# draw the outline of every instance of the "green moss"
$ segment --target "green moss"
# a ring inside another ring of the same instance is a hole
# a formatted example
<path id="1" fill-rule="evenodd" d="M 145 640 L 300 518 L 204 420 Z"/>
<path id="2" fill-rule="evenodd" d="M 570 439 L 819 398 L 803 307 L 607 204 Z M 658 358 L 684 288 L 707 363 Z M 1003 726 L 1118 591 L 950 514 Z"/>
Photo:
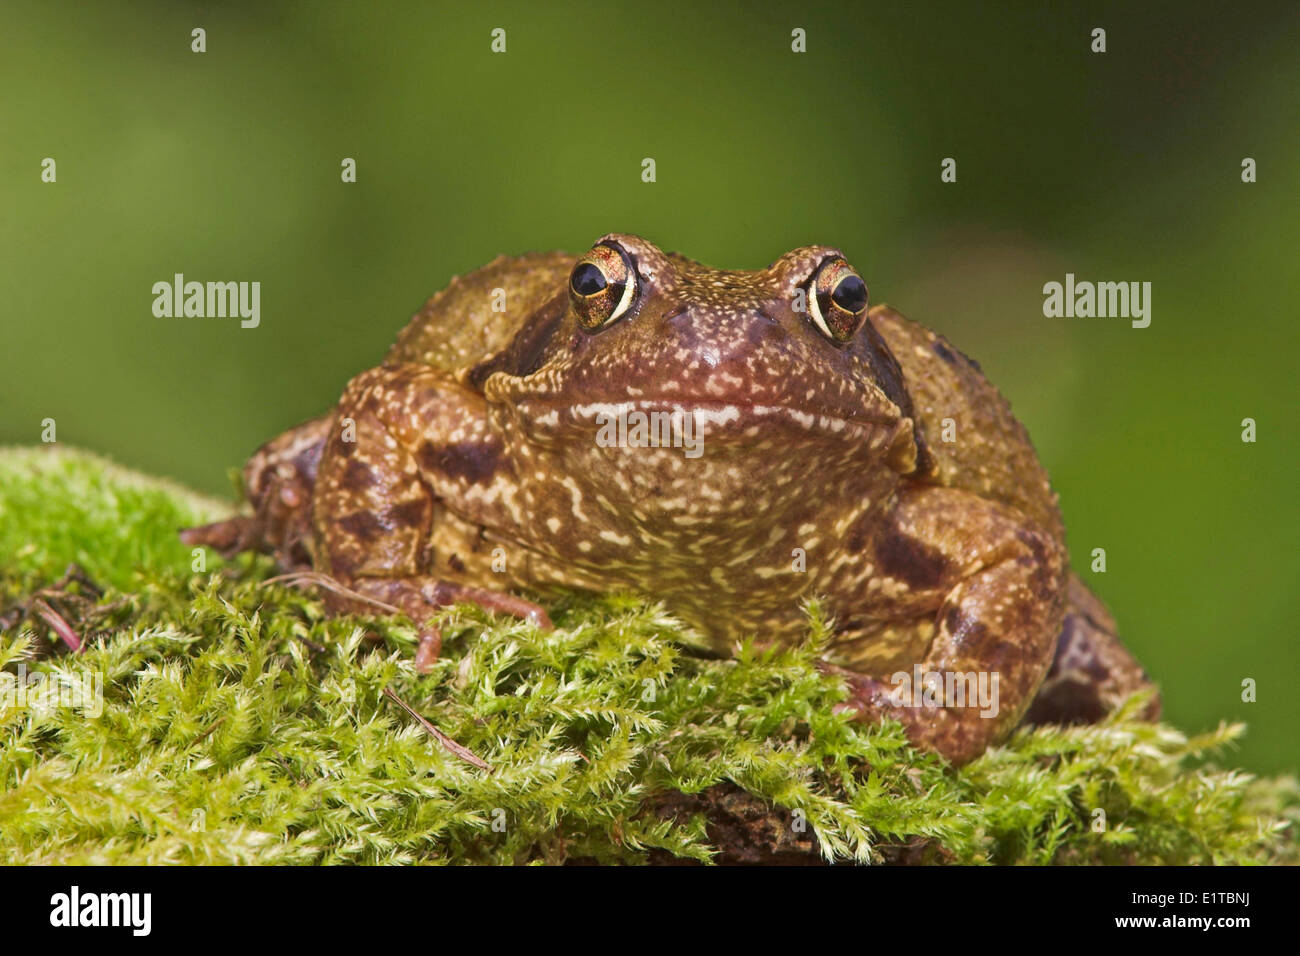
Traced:
<path id="1" fill-rule="evenodd" d="M 814 605 L 805 647 L 721 661 L 694 655 L 692 635 L 655 605 L 618 597 L 564 599 L 553 610 L 558 629 L 547 633 L 464 606 L 443 613 L 444 653 L 432 674 L 417 676 L 412 665 L 415 631 L 410 621 L 325 617 L 317 599 L 264 581 L 273 572 L 267 560 L 248 556 L 197 572 L 174 530 L 221 514 L 223 506 L 83 453 L 0 448 L 0 591 L 7 606 L 55 580 L 75 561 L 106 591 L 77 603 L 87 647 L 78 655 L 63 653 L 50 629 L 29 616 L 0 637 L 0 666 L 46 675 L 42 693 L 86 677 L 102 679 L 103 714 L 9 698 L 0 701 L 0 861 L 8 863 L 308 863 L 640 861 L 654 851 L 705 861 L 713 854 L 701 814 L 664 820 L 646 809 L 668 794 L 695 794 L 728 782 L 761 799 L 778 831 L 804 819 L 830 859 L 873 861 L 890 845 L 926 846 L 927 858 L 963 862 L 1263 862 L 1295 859 L 1285 820 L 1300 802 L 1296 784 L 1217 769 L 1205 762 L 1243 732 L 1233 725 L 1191 740 L 1170 727 L 1117 718 L 1097 727 L 1026 731 L 958 772 L 908 746 L 898 726 L 861 727 L 832 712 L 844 689 L 813 666 L 827 626 Z M 447 749 L 383 693 L 387 687 L 491 768 L 485 771 Z"/>

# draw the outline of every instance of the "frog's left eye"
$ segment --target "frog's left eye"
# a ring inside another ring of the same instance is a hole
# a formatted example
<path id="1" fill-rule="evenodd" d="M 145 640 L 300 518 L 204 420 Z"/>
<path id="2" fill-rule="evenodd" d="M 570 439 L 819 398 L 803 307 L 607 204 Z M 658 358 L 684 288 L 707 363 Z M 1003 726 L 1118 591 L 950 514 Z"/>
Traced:
<path id="1" fill-rule="evenodd" d="M 843 259 L 837 257 L 824 262 L 819 268 L 809 288 L 808 306 L 813 322 L 824 335 L 839 343 L 847 342 L 859 328 L 866 314 L 869 296 L 866 284 L 854 269 Z"/>
<path id="2" fill-rule="evenodd" d="M 636 274 L 629 257 L 620 246 L 610 242 L 596 245 L 573 267 L 569 282 L 570 297 L 577 320 L 587 331 L 595 331 L 610 324 L 626 313 L 636 294 Z"/>

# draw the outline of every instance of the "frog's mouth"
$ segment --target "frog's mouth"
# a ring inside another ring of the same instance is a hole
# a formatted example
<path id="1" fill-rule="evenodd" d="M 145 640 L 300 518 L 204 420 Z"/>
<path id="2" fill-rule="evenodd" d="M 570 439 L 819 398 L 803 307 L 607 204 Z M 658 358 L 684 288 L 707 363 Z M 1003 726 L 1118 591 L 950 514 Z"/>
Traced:
<path id="1" fill-rule="evenodd" d="M 510 406 L 512 420 L 534 441 L 545 444 L 588 442 L 597 447 L 684 449 L 688 457 L 698 457 L 714 446 L 733 454 L 738 450 L 775 451 L 810 442 L 841 444 L 859 454 L 881 452 L 893 457 L 906 458 L 913 442 L 910 420 L 884 416 L 848 418 L 819 410 L 753 402 L 693 401 L 674 398 L 643 398 L 573 403 L 539 397 L 518 398 Z"/>

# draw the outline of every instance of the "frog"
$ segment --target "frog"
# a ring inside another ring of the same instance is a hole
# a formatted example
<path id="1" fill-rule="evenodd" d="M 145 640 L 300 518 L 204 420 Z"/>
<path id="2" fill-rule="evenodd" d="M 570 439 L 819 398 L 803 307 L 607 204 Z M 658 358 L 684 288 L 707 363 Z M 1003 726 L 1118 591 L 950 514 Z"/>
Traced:
<path id="1" fill-rule="evenodd" d="M 704 651 L 731 656 L 745 641 L 760 649 L 807 640 L 810 600 L 822 607 L 829 629 L 817 666 L 844 685 L 840 709 L 863 721 L 897 720 L 912 743 L 960 767 L 1001 742 L 1022 723 L 1093 723 L 1140 693 L 1139 717 L 1159 717 L 1160 692 L 1119 638 L 1114 618 L 1070 567 L 1059 500 L 1023 426 L 977 364 L 943 336 L 870 299 L 866 280 L 838 247 L 803 245 L 752 272 L 715 269 L 632 234 L 609 233 L 582 253 L 540 252 L 501 257 L 445 286 L 416 312 L 378 365 L 352 378 L 333 409 L 267 442 L 245 464 L 242 483 L 252 512 L 182 532 L 183 540 L 228 554 L 258 549 L 325 582 L 332 612 L 402 614 L 423 625 L 416 662 L 425 670 L 439 653 L 438 610 L 463 601 L 549 629 L 549 596 L 572 592 L 629 593 L 657 602 L 701 639 Z"/>

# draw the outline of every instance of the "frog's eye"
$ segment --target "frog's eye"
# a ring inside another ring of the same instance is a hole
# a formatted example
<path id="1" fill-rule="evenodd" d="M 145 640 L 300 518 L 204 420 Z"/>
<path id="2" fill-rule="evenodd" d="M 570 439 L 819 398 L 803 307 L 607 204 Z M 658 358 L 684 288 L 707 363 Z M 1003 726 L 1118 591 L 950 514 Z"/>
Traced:
<path id="1" fill-rule="evenodd" d="M 824 335 L 839 343 L 847 342 L 861 326 L 868 304 L 868 289 L 861 277 L 844 259 L 838 257 L 826 261 L 819 268 L 809 288 L 808 306 L 813 322 Z"/>
<path id="2" fill-rule="evenodd" d="M 571 273 L 569 283 L 570 298 L 578 321 L 587 330 L 594 331 L 609 325 L 625 313 L 634 299 L 636 290 L 636 273 L 627 254 L 615 244 L 611 242 L 598 244 L 576 264 Z"/>

